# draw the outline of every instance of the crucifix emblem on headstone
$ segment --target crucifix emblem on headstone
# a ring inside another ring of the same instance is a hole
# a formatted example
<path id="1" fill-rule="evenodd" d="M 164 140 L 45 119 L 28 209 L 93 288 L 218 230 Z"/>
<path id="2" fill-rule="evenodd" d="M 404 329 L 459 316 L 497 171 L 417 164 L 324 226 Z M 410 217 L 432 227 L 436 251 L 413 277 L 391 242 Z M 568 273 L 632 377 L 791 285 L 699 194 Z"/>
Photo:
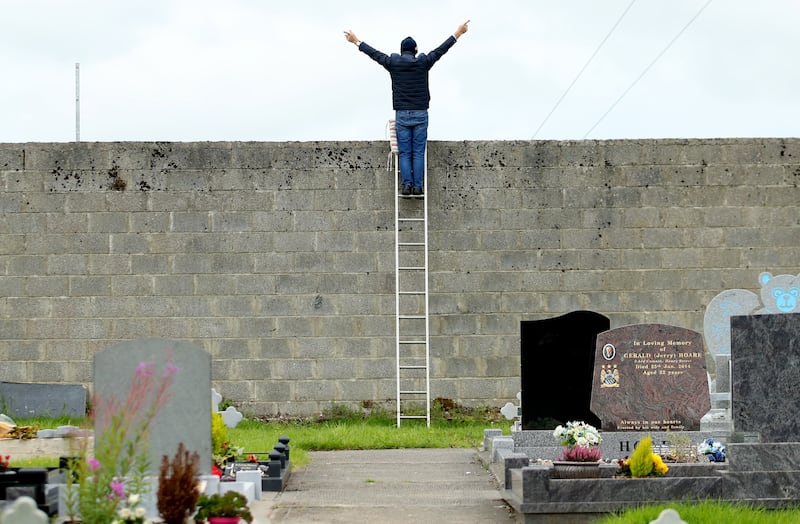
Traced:
<path id="1" fill-rule="evenodd" d="M 520 405 L 516 405 L 511 402 L 506 403 L 500 410 L 501 414 L 508 420 L 514 420 L 513 430 L 517 431 L 521 430 L 521 392 L 517 392 L 516 398 L 520 401 Z"/>

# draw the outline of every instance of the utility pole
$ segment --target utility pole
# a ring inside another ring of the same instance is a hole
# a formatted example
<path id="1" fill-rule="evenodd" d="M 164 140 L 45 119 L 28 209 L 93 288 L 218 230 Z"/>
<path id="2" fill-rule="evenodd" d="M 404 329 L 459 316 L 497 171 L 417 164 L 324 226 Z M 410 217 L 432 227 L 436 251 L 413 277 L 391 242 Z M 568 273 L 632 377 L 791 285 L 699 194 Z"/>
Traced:
<path id="1" fill-rule="evenodd" d="M 75 137 L 76 135 L 75 141 L 78 142 L 80 141 L 80 65 L 78 61 L 75 64 L 75 128 L 76 126 Z"/>

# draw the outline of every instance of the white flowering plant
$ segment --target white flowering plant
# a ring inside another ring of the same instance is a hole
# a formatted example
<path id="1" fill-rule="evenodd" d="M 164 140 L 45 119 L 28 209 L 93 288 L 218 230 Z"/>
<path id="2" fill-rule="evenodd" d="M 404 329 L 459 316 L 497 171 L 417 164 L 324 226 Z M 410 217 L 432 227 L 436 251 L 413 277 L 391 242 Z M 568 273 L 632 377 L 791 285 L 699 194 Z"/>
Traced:
<path id="1" fill-rule="evenodd" d="M 140 505 L 140 496 L 137 494 L 131 494 L 128 498 L 122 508 L 118 510 L 116 517 L 112 522 L 112 524 L 152 524 L 152 521 L 146 517 L 146 509 Z"/>
<path id="2" fill-rule="evenodd" d="M 712 462 L 724 462 L 726 458 L 726 449 L 723 444 L 711 438 L 708 438 L 696 446 L 699 455 L 704 455 Z"/>
<path id="3" fill-rule="evenodd" d="M 581 421 L 569 421 L 564 426 L 558 425 L 553 432 L 553 436 L 559 441 L 560 445 L 565 446 L 561 459 L 566 461 L 589 462 L 599 461 L 602 455 L 599 445 L 602 439 L 597 429 L 591 425 Z"/>

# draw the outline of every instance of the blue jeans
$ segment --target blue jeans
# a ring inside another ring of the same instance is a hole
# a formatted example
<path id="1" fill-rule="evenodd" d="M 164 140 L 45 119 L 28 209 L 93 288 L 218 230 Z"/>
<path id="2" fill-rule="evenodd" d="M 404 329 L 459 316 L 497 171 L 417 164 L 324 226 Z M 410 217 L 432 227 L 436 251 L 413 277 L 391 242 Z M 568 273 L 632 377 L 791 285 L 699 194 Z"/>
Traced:
<path id="1" fill-rule="evenodd" d="M 398 145 L 399 167 L 403 185 L 408 185 L 418 188 L 423 188 L 425 165 L 425 152 L 427 139 L 428 115 L 427 110 L 397 110 L 396 115 L 396 130 Z"/>

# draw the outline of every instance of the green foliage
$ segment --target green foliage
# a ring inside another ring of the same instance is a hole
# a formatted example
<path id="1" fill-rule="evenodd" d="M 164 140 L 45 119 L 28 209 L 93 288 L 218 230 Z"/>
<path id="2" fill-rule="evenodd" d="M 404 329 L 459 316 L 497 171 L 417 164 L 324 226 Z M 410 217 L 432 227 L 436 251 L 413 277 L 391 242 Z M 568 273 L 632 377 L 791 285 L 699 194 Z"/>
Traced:
<path id="1" fill-rule="evenodd" d="M 636 477 L 648 477 L 653 471 L 654 467 L 654 463 L 652 455 L 652 440 L 649 436 L 641 439 L 639 443 L 630 458 L 630 465 L 631 476 Z"/>
<path id="2" fill-rule="evenodd" d="M 29 468 L 33 467 L 40 468 L 57 468 L 59 465 L 59 457 L 53 456 L 37 456 L 28 458 L 16 459 L 12 458 L 10 465 L 11 467 L 20 468 Z"/>
<path id="3" fill-rule="evenodd" d="M 64 416 L 52 418 L 48 417 L 39 417 L 15 418 L 15 423 L 20 426 L 37 426 L 43 429 L 53 429 L 62 426 L 74 426 L 85 429 L 91 429 L 93 426 L 93 421 L 90 417 L 75 418 Z"/>
<path id="4" fill-rule="evenodd" d="M 496 422 L 484 420 L 475 412 L 463 417 L 455 416 L 450 419 L 432 416 L 431 427 L 427 427 L 424 420 L 404 420 L 400 428 L 396 427 L 395 414 L 379 408 L 364 407 L 369 413 L 337 406 L 327 410 L 318 418 L 279 422 L 271 421 L 244 420 L 235 428 L 228 430 L 232 440 L 243 447 L 245 453 L 270 450 L 282 434 L 290 437 L 291 461 L 295 467 L 308 463 L 308 450 L 431 448 L 474 448 L 482 444 L 484 428 L 501 428 L 507 430 L 509 426 L 508 421 Z"/>
<path id="5" fill-rule="evenodd" d="M 225 425 L 223 417 L 220 413 L 212 411 L 211 427 L 212 447 L 212 457 L 213 461 L 218 467 L 222 468 L 229 459 L 235 459 L 241 452 L 242 448 L 237 447 L 232 445 L 227 426 Z"/>
<path id="6" fill-rule="evenodd" d="M 223 494 L 200 495 L 197 504 L 198 510 L 194 518 L 195 522 L 202 522 L 206 520 L 210 517 L 219 516 L 239 516 L 247 522 L 252 522 L 253 517 L 249 510 L 247 498 L 243 495 L 234 491 L 228 491 Z"/>
<path id="7" fill-rule="evenodd" d="M 669 508 L 675 509 L 680 515 L 683 521 L 693 524 L 714 524 L 725 523 L 748 524 L 789 524 L 800 522 L 800 513 L 797 509 L 767 510 L 762 507 L 756 507 L 743 504 L 734 504 L 715 501 L 695 501 L 697 502 L 653 505 L 629 509 L 612 516 L 608 516 L 596 522 L 599 524 L 647 524 L 655 520 L 664 509 Z"/>

